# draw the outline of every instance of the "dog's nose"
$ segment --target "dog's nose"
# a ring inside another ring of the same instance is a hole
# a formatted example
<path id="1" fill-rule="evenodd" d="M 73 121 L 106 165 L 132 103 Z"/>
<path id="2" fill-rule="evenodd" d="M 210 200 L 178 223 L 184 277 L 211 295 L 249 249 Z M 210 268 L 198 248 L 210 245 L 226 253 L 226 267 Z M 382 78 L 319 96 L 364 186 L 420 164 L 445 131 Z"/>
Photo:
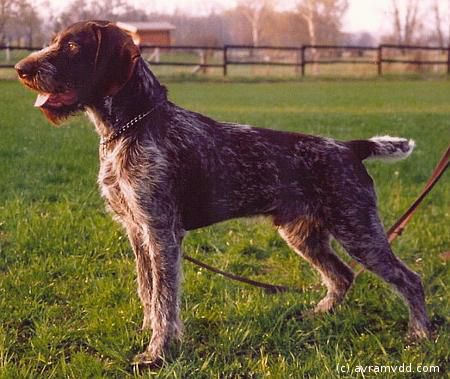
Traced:
<path id="1" fill-rule="evenodd" d="M 28 79 L 34 75 L 36 71 L 34 65 L 26 61 L 27 60 L 22 60 L 17 63 L 14 67 L 16 71 L 21 79 Z"/>

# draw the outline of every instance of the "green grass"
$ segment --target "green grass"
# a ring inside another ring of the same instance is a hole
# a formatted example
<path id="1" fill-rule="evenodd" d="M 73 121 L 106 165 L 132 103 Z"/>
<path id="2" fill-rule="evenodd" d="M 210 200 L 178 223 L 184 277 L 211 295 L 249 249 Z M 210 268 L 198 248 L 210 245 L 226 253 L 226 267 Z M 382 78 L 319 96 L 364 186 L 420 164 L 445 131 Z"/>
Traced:
<path id="1" fill-rule="evenodd" d="M 450 188 L 447 174 L 429 196 L 404 233 L 393 245 L 397 254 L 423 277 L 430 315 L 438 329 L 434 340 L 410 346 L 403 340 L 407 325 L 407 310 L 397 296 L 381 281 L 367 273 L 361 275 L 344 303 L 333 315 L 298 318 L 325 294 L 317 275 L 283 243 L 267 220 L 255 219 L 231 221 L 190 233 L 183 244 L 185 252 L 226 270 L 263 280 L 296 286 L 303 291 L 299 294 L 267 295 L 256 289 L 231 282 L 185 262 L 182 313 L 185 325 L 185 337 L 182 347 L 173 349 L 170 363 L 158 372 L 137 373 L 128 365 L 133 355 L 143 350 L 150 336 L 140 332 L 141 310 L 136 291 L 133 255 L 122 232 L 105 211 L 96 184 L 98 138 L 84 117 L 72 119 L 64 128 L 53 129 L 32 106 L 34 95 L 14 82 L 2 81 L 0 85 L 0 350 L 0 378 L 104 377 L 153 376 L 164 378 L 313 378 L 356 377 L 337 373 L 336 365 L 417 365 L 439 365 L 442 378 L 449 367 L 449 266 L 438 256 L 449 249 L 448 229 Z M 179 104 L 222 120 L 236 121 L 283 130 L 299 131 L 346 139 L 388 134 L 415 138 L 418 148 L 408 160 L 392 164 L 372 162 L 366 164 L 376 183 L 382 217 L 388 227 L 405 210 L 419 192 L 450 139 L 450 94 L 448 81 L 354 81 L 310 82 L 290 83 L 169 83 L 170 97 Z M 399 377 L 381 373 L 378 377 Z M 417 373 L 407 377 L 423 377 Z"/>

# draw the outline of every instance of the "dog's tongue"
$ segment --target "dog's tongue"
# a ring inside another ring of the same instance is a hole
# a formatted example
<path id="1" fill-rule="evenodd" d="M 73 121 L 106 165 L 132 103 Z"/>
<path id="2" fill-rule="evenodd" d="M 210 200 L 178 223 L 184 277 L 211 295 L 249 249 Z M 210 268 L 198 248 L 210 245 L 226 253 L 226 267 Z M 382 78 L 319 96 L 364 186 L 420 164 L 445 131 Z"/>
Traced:
<path id="1" fill-rule="evenodd" d="M 39 93 L 36 99 L 34 106 L 36 107 L 40 107 L 44 105 L 48 100 L 50 98 L 50 94 L 48 93 Z"/>
<path id="2" fill-rule="evenodd" d="M 60 93 L 47 93 L 43 92 L 39 93 L 36 99 L 34 106 L 37 107 L 41 107 L 47 104 L 48 105 L 57 108 L 64 106 L 73 105 L 77 100 L 77 95 L 76 91 L 72 89 L 69 89 L 65 91 Z"/>

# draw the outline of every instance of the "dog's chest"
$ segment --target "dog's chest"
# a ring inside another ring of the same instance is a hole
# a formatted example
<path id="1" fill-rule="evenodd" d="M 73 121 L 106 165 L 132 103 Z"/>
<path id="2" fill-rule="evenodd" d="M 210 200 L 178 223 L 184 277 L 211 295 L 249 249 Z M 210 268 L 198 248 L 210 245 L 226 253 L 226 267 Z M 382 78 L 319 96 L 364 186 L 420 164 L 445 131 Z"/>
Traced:
<path id="1" fill-rule="evenodd" d="M 130 163 L 128 158 L 121 147 L 119 146 L 109 152 L 101 154 L 99 175 L 98 178 L 101 194 L 105 199 L 109 207 L 118 217 L 121 222 L 137 221 L 136 219 L 141 213 L 137 194 L 141 184 L 138 179 L 139 175 Z"/>

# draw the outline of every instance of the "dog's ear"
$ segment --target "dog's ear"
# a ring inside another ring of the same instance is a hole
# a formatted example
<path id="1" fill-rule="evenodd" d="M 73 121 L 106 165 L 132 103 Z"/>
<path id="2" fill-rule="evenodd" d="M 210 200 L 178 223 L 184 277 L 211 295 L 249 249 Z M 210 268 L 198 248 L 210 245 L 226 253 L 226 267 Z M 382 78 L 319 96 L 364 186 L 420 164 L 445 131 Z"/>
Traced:
<path id="1" fill-rule="evenodd" d="M 131 37 L 124 31 L 111 23 L 105 22 L 94 21 L 89 23 L 95 35 L 97 44 L 95 54 L 93 67 L 93 83 L 94 89 L 102 96 L 113 96 L 125 85 L 130 78 L 140 55 L 139 49 L 134 43 Z"/>

